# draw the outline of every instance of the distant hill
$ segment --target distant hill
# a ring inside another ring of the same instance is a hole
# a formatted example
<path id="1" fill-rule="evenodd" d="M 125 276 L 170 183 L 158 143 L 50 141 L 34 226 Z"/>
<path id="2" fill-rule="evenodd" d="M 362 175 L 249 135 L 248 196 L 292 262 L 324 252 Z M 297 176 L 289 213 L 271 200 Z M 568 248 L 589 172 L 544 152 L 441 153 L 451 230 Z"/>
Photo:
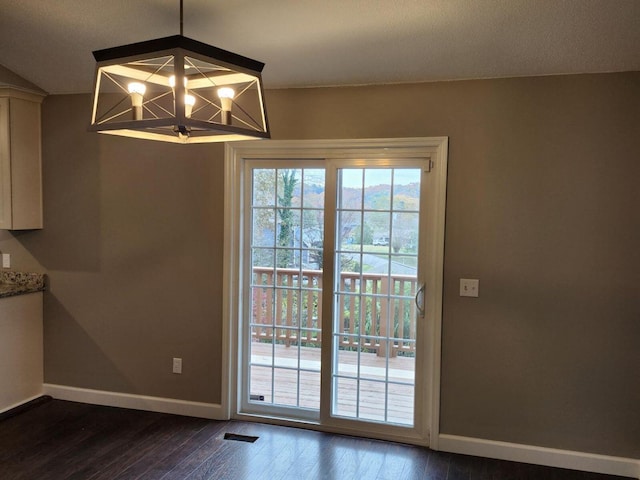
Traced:
<path id="1" fill-rule="evenodd" d="M 395 208 L 417 210 L 420 190 L 420 182 L 416 182 L 408 184 L 395 186 L 394 195 Z M 390 207 L 390 185 L 375 185 L 365 188 L 364 197 L 365 198 L 364 207 L 368 209 L 375 209 L 388 210 Z M 324 196 L 324 187 L 316 184 L 307 184 L 305 187 L 305 206 L 313 208 L 323 208 Z M 361 208 L 362 189 L 358 188 L 343 188 L 341 192 L 342 198 L 342 204 L 344 208 L 352 208 L 357 209 Z M 299 184 L 294 191 L 294 197 L 300 197 L 301 191 Z"/>

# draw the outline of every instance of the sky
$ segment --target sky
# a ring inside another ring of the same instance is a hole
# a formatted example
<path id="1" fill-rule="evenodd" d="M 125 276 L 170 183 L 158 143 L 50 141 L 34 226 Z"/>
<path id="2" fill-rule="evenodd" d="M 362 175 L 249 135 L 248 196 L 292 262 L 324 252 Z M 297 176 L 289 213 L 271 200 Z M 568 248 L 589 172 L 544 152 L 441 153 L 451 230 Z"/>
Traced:
<path id="1" fill-rule="evenodd" d="M 392 169 L 394 174 L 393 176 L 395 185 L 405 185 L 420 181 L 420 169 L 412 168 L 408 169 L 368 168 L 364 170 L 364 179 L 365 187 L 380 185 L 391 185 Z M 360 188 L 362 185 L 362 175 L 363 169 L 343 169 L 343 173 L 342 177 L 343 187 L 350 188 Z"/>
<path id="2" fill-rule="evenodd" d="M 344 188 L 361 188 L 363 181 L 362 176 L 364 170 L 365 182 L 364 188 L 377 185 L 391 185 L 392 169 L 394 172 L 394 181 L 395 185 L 406 185 L 420 181 L 420 169 L 416 168 L 398 168 L 394 169 L 386 168 L 369 168 L 365 169 L 357 168 L 347 168 L 342 170 L 342 184 Z M 323 177 L 324 170 L 305 169 L 305 183 L 324 184 Z"/>

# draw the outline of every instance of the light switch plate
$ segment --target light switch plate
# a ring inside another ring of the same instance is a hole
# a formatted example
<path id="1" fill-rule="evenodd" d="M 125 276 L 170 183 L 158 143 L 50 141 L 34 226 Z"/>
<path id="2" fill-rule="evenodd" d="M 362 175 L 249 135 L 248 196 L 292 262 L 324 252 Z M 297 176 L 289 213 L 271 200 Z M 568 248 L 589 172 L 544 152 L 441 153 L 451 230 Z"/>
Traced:
<path id="1" fill-rule="evenodd" d="M 182 374 L 182 358 L 173 358 L 172 372 L 175 374 Z"/>
<path id="2" fill-rule="evenodd" d="M 479 279 L 460 279 L 460 296 L 469 297 L 479 297 Z"/>
<path id="3" fill-rule="evenodd" d="M 2 256 L 2 268 L 10 268 L 11 266 L 10 254 L 6 253 L 3 253 Z"/>

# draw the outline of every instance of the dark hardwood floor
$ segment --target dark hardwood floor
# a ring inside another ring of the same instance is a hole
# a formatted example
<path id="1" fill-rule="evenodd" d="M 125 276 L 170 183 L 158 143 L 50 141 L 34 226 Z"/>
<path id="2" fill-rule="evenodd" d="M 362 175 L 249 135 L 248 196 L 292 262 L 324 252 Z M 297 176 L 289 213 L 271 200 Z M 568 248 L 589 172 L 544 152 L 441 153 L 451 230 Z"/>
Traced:
<path id="1" fill-rule="evenodd" d="M 265 480 L 335 479 L 344 480 L 363 479 L 424 480 L 553 479 L 612 479 L 616 477 L 437 452 L 417 447 L 270 425 L 233 421 L 225 422 L 52 400 L 0 421 L 0 480 L 65 480 L 121 480 L 125 479 L 164 480 L 242 479 Z M 254 443 L 224 439 L 225 433 L 259 437 Z"/>

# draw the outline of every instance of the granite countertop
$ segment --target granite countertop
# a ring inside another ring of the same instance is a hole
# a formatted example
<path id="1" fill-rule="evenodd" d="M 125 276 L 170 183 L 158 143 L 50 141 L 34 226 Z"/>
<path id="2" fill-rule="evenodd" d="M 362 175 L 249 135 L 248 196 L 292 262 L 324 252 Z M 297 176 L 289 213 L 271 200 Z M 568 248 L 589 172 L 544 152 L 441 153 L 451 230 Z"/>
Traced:
<path id="1" fill-rule="evenodd" d="M 0 270 L 0 298 L 24 294 L 37 292 L 45 290 L 44 279 L 44 274 L 38 273 L 30 273 L 5 270 Z"/>

